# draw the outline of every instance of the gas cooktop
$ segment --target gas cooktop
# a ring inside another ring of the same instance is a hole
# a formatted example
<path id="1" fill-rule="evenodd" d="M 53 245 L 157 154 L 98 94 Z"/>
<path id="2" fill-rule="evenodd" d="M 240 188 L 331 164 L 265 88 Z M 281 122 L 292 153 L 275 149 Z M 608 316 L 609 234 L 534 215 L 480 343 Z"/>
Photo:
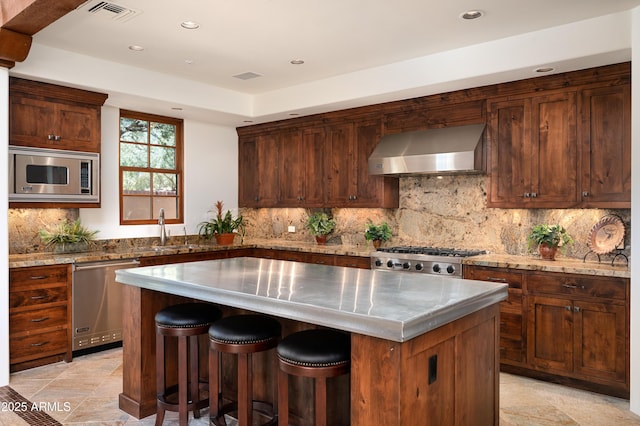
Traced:
<path id="1" fill-rule="evenodd" d="M 485 254 L 485 250 L 468 250 L 447 248 L 431 247 L 399 246 L 381 248 L 371 254 L 371 268 L 376 270 L 399 271 L 423 273 L 445 276 L 462 277 L 462 269 L 461 258 Z"/>

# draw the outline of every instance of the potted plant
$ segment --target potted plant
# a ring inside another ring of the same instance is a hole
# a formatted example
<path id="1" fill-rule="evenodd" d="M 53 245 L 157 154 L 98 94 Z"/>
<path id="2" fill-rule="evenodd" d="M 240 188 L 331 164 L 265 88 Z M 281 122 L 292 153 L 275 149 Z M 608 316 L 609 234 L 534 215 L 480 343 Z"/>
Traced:
<path id="1" fill-rule="evenodd" d="M 48 246 L 54 246 L 54 252 L 61 253 L 67 253 L 89 251 L 89 245 L 99 231 L 90 231 L 81 224 L 80 219 L 76 219 L 73 223 L 66 220 L 58 225 L 54 231 L 50 232 L 46 230 L 39 230 L 40 239 Z"/>
<path id="2" fill-rule="evenodd" d="M 538 247 L 541 257 L 546 260 L 555 260 L 555 255 L 559 248 L 564 254 L 568 245 L 572 244 L 573 240 L 564 227 L 557 225 L 540 224 L 533 227 L 532 231 L 528 238 L 529 242 L 529 248 Z"/>
<path id="3" fill-rule="evenodd" d="M 321 212 L 317 212 L 312 214 L 308 217 L 307 223 L 307 227 L 312 235 L 314 235 L 318 244 L 323 245 L 326 243 L 326 239 L 328 234 L 329 234 L 335 229 L 336 223 L 334 219 L 329 217 L 327 213 Z"/>
<path id="4" fill-rule="evenodd" d="M 387 241 L 391 238 L 392 232 L 389 226 L 386 222 L 376 225 L 369 221 L 364 235 L 366 240 L 371 240 L 375 248 L 379 248 L 382 242 Z"/>
<path id="5" fill-rule="evenodd" d="M 215 238 L 218 244 L 223 245 L 231 245 L 233 242 L 237 231 L 244 232 L 244 225 L 243 216 L 238 216 L 235 220 L 229 210 L 223 215 L 223 201 L 217 201 L 215 205 L 216 209 L 216 217 L 208 221 L 201 222 L 199 225 L 199 234 L 208 239 Z"/>

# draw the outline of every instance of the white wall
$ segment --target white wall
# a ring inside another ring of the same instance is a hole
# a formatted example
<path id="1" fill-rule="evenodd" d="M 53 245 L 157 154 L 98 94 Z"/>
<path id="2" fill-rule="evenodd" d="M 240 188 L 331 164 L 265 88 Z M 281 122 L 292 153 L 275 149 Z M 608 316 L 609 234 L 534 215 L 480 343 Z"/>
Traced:
<path id="1" fill-rule="evenodd" d="M 208 218 L 207 211 L 212 209 L 216 200 L 223 200 L 226 209 L 236 212 L 238 204 L 237 200 L 238 188 L 237 134 L 234 128 L 199 122 L 185 119 L 184 130 L 185 184 L 184 182 L 185 202 L 184 211 L 185 223 L 178 225 L 167 225 L 167 229 L 172 235 L 182 235 L 185 226 L 188 234 L 196 234 L 198 223 Z M 99 230 L 98 239 L 145 237 L 159 236 L 159 229 L 157 225 L 120 226 L 119 221 L 118 159 L 118 150 L 119 108 L 104 106 L 102 110 L 102 147 L 101 166 L 102 170 L 101 209 L 80 209 L 80 216 L 84 225 L 91 229 Z"/>
<path id="2" fill-rule="evenodd" d="M 0 322 L 0 386 L 8 385 L 9 381 L 9 350 L 8 303 L 9 296 L 8 273 L 8 241 L 6 237 L 0 239 L 0 270 L 6 271 L 0 280 L 0 317 L 3 318 Z M 8 165 L 8 69 L 0 66 L 0 164 Z M 5 200 L 0 207 L 0 226 L 0 235 L 8 235 L 8 173 L 0 173 L 0 198 Z M 0 170 L 6 170 L 3 166 Z"/>
<path id="3" fill-rule="evenodd" d="M 632 95 L 632 164 L 636 164 L 636 167 L 632 167 L 632 203 L 631 222 L 636 225 L 631 228 L 631 247 L 640 248 L 640 198 L 640 150 L 640 14 L 640 6 L 632 11 Z M 631 348 L 630 352 L 631 384 L 631 410 L 640 416 L 640 289 L 640 264 L 632 258 L 631 267 L 631 300 L 630 304 L 631 320 Z"/>

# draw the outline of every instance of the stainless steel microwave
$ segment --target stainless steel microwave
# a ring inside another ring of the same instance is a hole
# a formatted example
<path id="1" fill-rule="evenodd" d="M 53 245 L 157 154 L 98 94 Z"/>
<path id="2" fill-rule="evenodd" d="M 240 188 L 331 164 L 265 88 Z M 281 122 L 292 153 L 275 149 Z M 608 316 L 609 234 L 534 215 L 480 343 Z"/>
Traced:
<path id="1" fill-rule="evenodd" d="M 59 202 L 92 203 L 99 202 L 99 191 L 100 155 L 96 153 L 14 146 L 9 146 L 9 202 Z"/>

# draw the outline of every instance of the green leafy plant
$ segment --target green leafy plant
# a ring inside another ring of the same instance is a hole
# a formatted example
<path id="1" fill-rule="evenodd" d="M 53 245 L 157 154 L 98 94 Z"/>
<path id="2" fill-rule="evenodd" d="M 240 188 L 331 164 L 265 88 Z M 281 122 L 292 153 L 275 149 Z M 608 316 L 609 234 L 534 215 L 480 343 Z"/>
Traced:
<path id="1" fill-rule="evenodd" d="M 562 251 L 566 251 L 567 246 L 573 243 L 573 240 L 565 228 L 560 225 L 539 224 L 534 226 L 528 238 L 529 244 L 529 248 L 532 249 L 543 243 L 551 247 L 557 247 Z"/>
<path id="2" fill-rule="evenodd" d="M 223 214 L 223 201 L 217 201 L 215 205 L 216 209 L 216 217 L 208 221 L 201 222 L 199 225 L 199 234 L 208 239 L 212 239 L 215 234 L 223 234 L 232 233 L 237 230 L 243 233 L 245 224 L 242 216 L 241 215 L 234 219 L 230 211 L 228 210 Z"/>
<path id="3" fill-rule="evenodd" d="M 392 231 L 389 226 L 386 222 L 376 225 L 370 221 L 368 224 L 364 234 L 366 240 L 373 240 L 388 241 L 392 236 Z"/>
<path id="4" fill-rule="evenodd" d="M 317 236 L 326 235 L 330 233 L 335 229 L 336 223 L 334 219 L 329 217 L 327 213 L 321 212 L 317 212 L 312 214 L 308 217 L 307 223 L 307 227 L 312 235 Z"/>
<path id="5" fill-rule="evenodd" d="M 58 225 L 54 231 L 40 230 L 39 233 L 41 239 L 47 246 L 52 245 L 60 245 L 64 247 L 65 245 L 83 243 L 88 243 L 93 240 L 95 236 L 99 231 L 90 231 L 81 224 L 80 219 L 76 219 L 73 223 L 66 220 Z"/>

